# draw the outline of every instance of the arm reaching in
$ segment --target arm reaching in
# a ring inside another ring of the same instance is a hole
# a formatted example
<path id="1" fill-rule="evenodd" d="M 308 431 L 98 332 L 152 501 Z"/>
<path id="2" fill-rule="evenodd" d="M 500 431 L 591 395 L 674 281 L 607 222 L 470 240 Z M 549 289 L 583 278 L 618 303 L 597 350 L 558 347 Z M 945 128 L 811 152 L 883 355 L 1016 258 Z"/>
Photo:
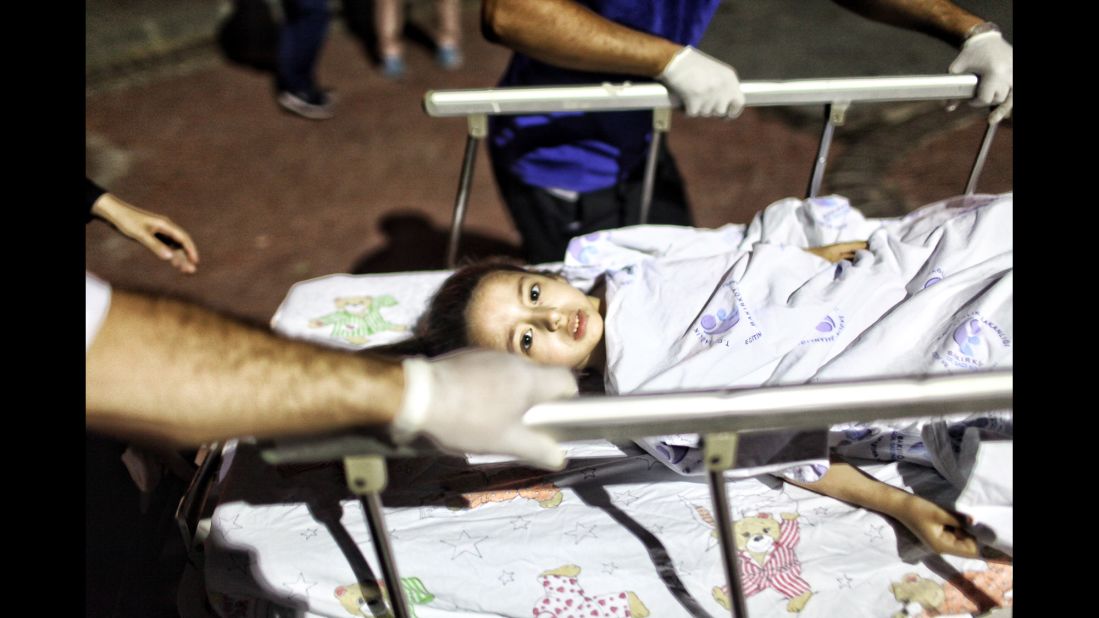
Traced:
<path id="1" fill-rule="evenodd" d="M 962 50 L 948 69 L 951 74 L 974 73 L 980 77 L 976 94 L 972 101 L 974 105 L 994 106 L 988 122 L 995 123 L 1010 115 L 1013 107 L 1013 48 L 991 24 L 947 0 L 833 0 L 838 4 L 869 19 L 925 33 Z"/>
<path id="2" fill-rule="evenodd" d="M 196 272 L 199 258 L 196 246 L 188 233 L 182 228 L 164 216 L 140 209 L 120 199 L 108 192 L 101 195 L 94 203 L 91 209 L 91 213 L 112 225 L 121 233 L 145 246 L 148 250 L 161 259 L 167 261 L 182 272 L 190 274 Z"/>
<path id="3" fill-rule="evenodd" d="M 977 541 L 964 530 L 959 518 L 930 501 L 869 477 L 846 462 L 833 461 L 827 473 L 815 483 L 808 483 L 786 480 L 803 488 L 890 516 L 902 523 L 926 545 L 936 552 L 965 557 L 979 557 Z"/>
<path id="4" fill-rule="evenodd" d="M 545 63 L 576 70 L 646 76 L 661 81 L 682 100 L 688 115 L 736 117 L 741 111 L 745 102 L 737 76 L 732 67 L 693 48 L 618 24 L 571 0 L 484 0 L 482 7 L 482 30 L 488 40 L 502 44 Z"/>
<path id="5" fill-rule="evenodd" d="M 89 429 L 124 438 L 182 446 L 246 435 L 262 437 L 316 433 L 361 425 L 385 425 L 399 408 L 404 381 L 399 361 L 363 357 L 280 338 L 195 305 L 113 289 L 106 318 L 88 349 L 86 368 L 86 424 Z"/>
<path id="6" fill-rule="evenodd" d="M 559 467 L 563 459 L 560 450 L 549 437 L 525 429 L 521 419 L 527 408 L 543 400 L 576 394 L 576 383 L 568 369 L 536 366 L 518 357 L 496 352 L 464 352 L 431 361 L 416 359 L 405 362 L 321 348 L 302 342 L 290 341 L 190 304 L 116 290 L 111 294 L 109 311 L 88 349 L 86 368 L 86 428 L 126 439 L 185 447 L 245 435 L 264 437 L 321 433 L 361 426 L 394 426 L 395 433 L 405 440 L 422 432 L 450 450 L 512 455 L 544 467 Z"/>

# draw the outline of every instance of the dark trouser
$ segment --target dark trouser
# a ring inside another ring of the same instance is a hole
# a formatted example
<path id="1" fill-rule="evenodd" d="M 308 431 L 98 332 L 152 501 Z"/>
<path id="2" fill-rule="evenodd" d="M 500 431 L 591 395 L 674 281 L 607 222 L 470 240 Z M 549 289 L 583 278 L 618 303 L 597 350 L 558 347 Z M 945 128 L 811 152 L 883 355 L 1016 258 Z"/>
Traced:
<path id="1" fill-rule="evenodd" d="M 278 56 L 278 89 L 295 93 L 315 90 L 314 68 L 328 28 L 330 17 L 327 0 L 284 0 L 282 4 L 284 8 L 285 20 L 280 32 Z"/>
<path id="2" fill-rule="evenodd" d="M 493 169 L 499 190 L 523 239 L 523 248 L 529 263 L 562 261 L 569 241 L 573 237 L 601 230 L 639 224 L 644 171 L 644 164 L 639 165 L 627 179 L 609 188 L 581 194 L 575 203 L 556 196 L 541 188 L 525 184 L 511 174 L 493 158 Z M 648 224 L 693 225 L 683 180 L 670 153 L 662 142 L 660 147 Z"/>

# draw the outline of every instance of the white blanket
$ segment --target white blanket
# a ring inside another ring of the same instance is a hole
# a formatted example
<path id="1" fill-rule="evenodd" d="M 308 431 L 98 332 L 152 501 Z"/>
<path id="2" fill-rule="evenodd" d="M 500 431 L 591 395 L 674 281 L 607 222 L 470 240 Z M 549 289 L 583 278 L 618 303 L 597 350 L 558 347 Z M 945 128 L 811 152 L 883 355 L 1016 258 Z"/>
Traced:
<path id="1" fill-rule="evenodd" d="M 615 266 L 608 274 L 606 336 L 608 363 L 606 382 L 608 394 L 784 383 L 1011 366 L 1012 354 L 1012 195 L 960 198 L 932 204 L 901 220 L 866 220 L 842 198 L 778 201 L 756 216 L 740 238 L 728 225 L 717 242 L 716 231 L 681 231 L 698 236 L 695 244 L 679 239 L 682 250 L 653 243 L 643 247 L 629 227 L 584 240 L 589 257 L 603 255 Z M 806 247 L 859 239 L 869 241 L 869 251 L 860 251 L 854 261 L 834 264 L 802 250 Z M 589 268 L 566 259 L 566 272 Z"/>
<path id="2" fill-rule="evenodd" d="M 607 394 L 796 383 L 1011 367 L 1012 362 L 1013 296 L 1012 194 L 955 198 L 928 205 L 901 219 L 867 220 L 842 197 L 777 201 L 756 216 L 748 226 L 726 226 L 718 230 L 640 227 L 599 233 L 573 240 L 564 269 L 575 280 L 594 280 L 600 267 L 607 272 Z M 834 426 L 829 444 L 846 455 L 887 461 L 908 460 L 936 467 L 924 428 L 928 419 Z M 681 474 L 703 472 L 696 435 L 676 435 L 641 439 L 639 445 Z M 991 428 L 999 439 L 1012 436 L 1007 412 L 953 417 L 952 424 L 936 429 L 947 437 L 938 441 L 959 450 L 964 429 L 975 424 Z M 745 475 L 777 470 L 809 482 L 824 473 L 827 455 L 823 443 L 819 453 L 806 452 L 804 465 L 773 464 L 740 471 Z M 863 239 L 869 245 L 852 260 L 834 264 L 802 250 L 807 247 Z M 1001 531 L 1010 540 L 1010 527 Z"/>

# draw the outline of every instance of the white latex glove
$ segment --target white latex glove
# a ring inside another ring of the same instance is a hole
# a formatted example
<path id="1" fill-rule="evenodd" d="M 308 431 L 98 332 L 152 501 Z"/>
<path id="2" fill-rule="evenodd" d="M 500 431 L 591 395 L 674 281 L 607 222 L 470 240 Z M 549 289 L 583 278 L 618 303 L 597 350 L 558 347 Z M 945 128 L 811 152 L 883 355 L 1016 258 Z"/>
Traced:
<path id="1" fill-rule="evenodd" d="M 722 116 L 733 118 L 739 116 L 743 109 L 745 101 L 736 72 L 728 65 L 690 46 L 685 46 L 672 59 L 656 79 L 663 83 L 679 97 L 684 105 L 688 116 Z"/>
<path id="2" fill-rule="evenodd" d="M 989 116 L 989 123 L 997 123 L 1011 114 L 1013 103 L 1013 47 L 997 32 L 987 32 L 972 37 L 965 42 L 961 51 L 949 68 L 951 74 L 974 73 L 978 75 L 979 79 L 975 98 L 970 103 L 976 106 L 996 106 Z"/>
<path id="3" fill-rule="evenodd" d="M 413 358 L 404 360 L 405 391 L 402 406 L 392 424 L 393 437 L 399 443 L 406 443 L 422 432 L 442 448 L 463 453 L 483 453 L 511 455 L 542 468 L 561 469 L 564 463 L 564 452 L 552 438 L 524 427 L 522 423 L 523 414 L 532 406 L 543 401 L 574 396 L 578 391 L 575 378 L 567 368 L 536 364 L 519 356 L 488 350 L 466 350 L 432 359 Z"/>

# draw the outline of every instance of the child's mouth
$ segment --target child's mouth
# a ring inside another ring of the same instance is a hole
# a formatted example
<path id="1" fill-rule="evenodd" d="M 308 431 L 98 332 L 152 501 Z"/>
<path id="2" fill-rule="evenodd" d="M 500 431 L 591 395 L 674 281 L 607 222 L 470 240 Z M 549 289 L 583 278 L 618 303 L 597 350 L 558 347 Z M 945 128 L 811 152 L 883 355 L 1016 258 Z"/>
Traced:
<path id="1" fill-rule="evenodd" d="M 578 341 L 582 339 L 586 330 L 587 315 L 582 310 L 578 310 L 575 329 L 573 335 L 574 340 Z"/>

